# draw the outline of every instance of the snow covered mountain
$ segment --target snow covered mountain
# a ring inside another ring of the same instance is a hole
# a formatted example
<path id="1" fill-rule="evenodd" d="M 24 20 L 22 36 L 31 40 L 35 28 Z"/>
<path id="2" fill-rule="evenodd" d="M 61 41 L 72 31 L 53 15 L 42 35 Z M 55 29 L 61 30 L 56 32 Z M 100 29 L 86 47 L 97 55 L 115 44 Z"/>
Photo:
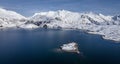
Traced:
<path id="1" fill-rule="evenodd" d="M 64 27 L 69 28 L 65 26 L 69 25 L 71 26 L 72 25 L 82 25 L 80 24 L 85 25 L 92 25 L 90 24 L 97 25 L 116 25 L 120 24 L 120 22 L 116 20 L 115 19 L 113 16 L 107 16 L 100 14 L 96 14 L 91 12 L 89 13 L 80 13 L 72 12 L 64 10 L 60 10 L 58 11 L 54 11 L 44 12 L 36 13 L 30 18 L 33 22 L 37 24 L 44 23 L 48 24 L 49 28 L 50 27 L 60 26 L 66 28 Z M 62 24 L 66 24 L 67 25 L 62 25 Z"/>
<path id="2" fill-rule="evenodd" d="M 91 12 L 89 13 L 80 13 L 74 12 L 63 10 L 54 11 L 44 12 L 36 13 L 32 16 L 28 18 L 25 17 L 13 11 L 11 11 L 0 8 L 0 29 L 9 28 L 26 28 L 24 29 L 38 28 L 42 27 L 47 28 L 64 29 L 76 29 L 85 30 L 89 33 L 95 34 L 99 34 L 103 36 L 104 39 L 108 39 L 118 41 L 120 41 L 120 15 L 112 16 L 106 16 L 102 14 L 96 14 Z"/>
<path id="3" fill-rule="evenodd" d="M 0 29 L 5 28 L 14 27 L 19 26 L 19 25 L 24 23 L 24 20 L 27 19 L 23 16 L 13 11 L 6 10 L 2 8 L 0 8 L 0 26 L 1 28 Z"/>
<path id="4" fill-rule="evenodd" d="M 13 11 L 2 9 L 4 8 L 0 8 L 0 18 L 4 18 L 15 19 L 20 19 L 25 18 L 25 17 Z"/>

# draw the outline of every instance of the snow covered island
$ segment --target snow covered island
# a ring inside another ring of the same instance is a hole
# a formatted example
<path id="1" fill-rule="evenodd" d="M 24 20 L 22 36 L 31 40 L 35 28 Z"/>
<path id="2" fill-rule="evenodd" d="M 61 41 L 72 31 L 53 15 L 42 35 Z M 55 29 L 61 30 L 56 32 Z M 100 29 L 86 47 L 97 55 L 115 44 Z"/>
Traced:
<path id="1" fill-rule="evenodd" d="M 63 51 L 70 52 L 74 52 L 79 54 L 80 52 L 78 48 L 78 44 L 74 42 L 70 42 L 72 43 L 64 44 L 62 45 L 61 48 Z"/>

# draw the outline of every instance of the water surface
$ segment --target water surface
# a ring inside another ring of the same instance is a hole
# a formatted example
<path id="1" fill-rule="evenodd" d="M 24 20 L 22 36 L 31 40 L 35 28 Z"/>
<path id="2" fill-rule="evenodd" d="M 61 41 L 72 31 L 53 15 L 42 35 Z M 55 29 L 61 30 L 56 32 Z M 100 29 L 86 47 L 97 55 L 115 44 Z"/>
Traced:
<path id="1" fill-rule="evenodd" d="M 102 37 L 98 35 L 86 34 L 85 32 L 77 30 L 62 30 L 44 29 L 37 29 L 33 30 L 10 30 L 0 31 L 0 64 L 120 64 L 120 44 L 113 41 L 105 40 L 101 38 Z M 81 54 L 72 53 L 62 52 L 56 52 L 56 49 L 60 47 L 63 44 L 69 42 L 73 42 L 73 41 L 78 43 L 79 45 L 79 49 L 81 52 Z"/>

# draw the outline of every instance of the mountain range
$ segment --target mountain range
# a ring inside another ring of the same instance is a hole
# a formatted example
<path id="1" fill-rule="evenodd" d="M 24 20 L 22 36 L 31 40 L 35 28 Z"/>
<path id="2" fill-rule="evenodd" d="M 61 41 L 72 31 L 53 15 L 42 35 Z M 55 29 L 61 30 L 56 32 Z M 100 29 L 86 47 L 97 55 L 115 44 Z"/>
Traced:
<path id="1" fill-rule="evenodd" d="M 0 29 L 1 29 L 16 28 L 30 29 L 39 28 L 45 28 L 62 29 L 73 29 L 84 30 L 89 33 L 95 34 L 99 34 L 102 35 L 103 38 L 106 39 L 117 41 L 120 41 L 120 15 L 112 16 L 109 15 L 109 16 L 101 14 L 97 14 L 92 12 L 87 13 L 83 13 L 73 12 L 65 10 L 52 11 L 44 12 L 35 13 L 33 16 L 27 17 L 23 16 L 20 14 L 16 12 L 8 10 L 1 8 L 0 9 Z"/>

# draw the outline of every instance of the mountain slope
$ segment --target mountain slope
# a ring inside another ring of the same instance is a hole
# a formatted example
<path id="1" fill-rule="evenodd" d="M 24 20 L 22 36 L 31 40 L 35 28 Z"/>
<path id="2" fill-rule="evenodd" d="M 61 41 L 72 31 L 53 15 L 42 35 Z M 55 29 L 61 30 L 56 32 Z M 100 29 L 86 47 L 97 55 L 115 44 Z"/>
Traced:
<path id="1" fill-rule="evenodd" d="M 2 9 L 4 8 L 0 8 L 0 18 L 4 18 L 13 19 L 21 19 L 25 18 L 25 17 L 13 11 Z"/>
<path id="2" fill-rule="evenodd" d="M 23 16 L 13 11 L 6 10 L 2 8 L 0 8 L 0 27 L 3 28 L 15 27 L 19 25 L 24 23 L 24 20 L 27 19 Z"/>
<path id="3" fill-rule="evenodd" d="M 46 12 L 36 13 L 29 19 L 31 19 L 35 22 L 37 22 L 44 21 L 49 22 L 49 20 L 53 20 L 50 22 L 55 21 L 59 21 L 60 23 L 73 24 L 97 24 L 95 25 L 100 24 L 102 24 L 100 25 L 105 24 L 113 24 L 112 21 L 113 23 L 112 19 L 113 21 L 112 16 L 106 16 L 101 14 L 87 13 L 80 13 L 72 12 L 64 10 L 61 11 L 61 10 L 57 11 L 52 11 Z"/>

